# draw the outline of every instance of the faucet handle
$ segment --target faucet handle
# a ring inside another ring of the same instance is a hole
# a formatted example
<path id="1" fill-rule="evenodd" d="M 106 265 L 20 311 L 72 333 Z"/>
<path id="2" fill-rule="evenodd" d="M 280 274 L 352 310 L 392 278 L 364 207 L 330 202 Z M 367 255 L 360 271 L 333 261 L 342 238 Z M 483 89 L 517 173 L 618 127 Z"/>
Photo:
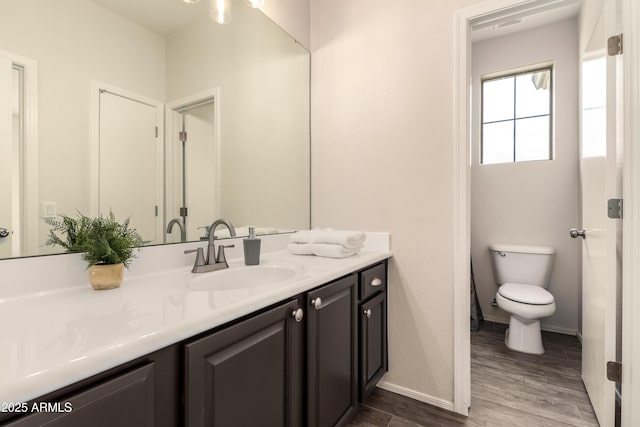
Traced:
<path id="1" fill-rule="evenodd" d="M 219 245 L 218 248 L 218 252 L 216 256 L 216 263 L 226 263 L 225 251 L 223 250 L 226 248 L 232 248 L 236 245 Z"/>
<path id="2" fill-rule="evenodd" d="M 203 248 L 199 247 L 199 248 L 191 250 L 185 250 L 184 253 L 187 254 L 196 252 L 197 253 L 194 265 L 192 272 L 195 272 L 196 268 L 205 265 L 205 262 Z"/>

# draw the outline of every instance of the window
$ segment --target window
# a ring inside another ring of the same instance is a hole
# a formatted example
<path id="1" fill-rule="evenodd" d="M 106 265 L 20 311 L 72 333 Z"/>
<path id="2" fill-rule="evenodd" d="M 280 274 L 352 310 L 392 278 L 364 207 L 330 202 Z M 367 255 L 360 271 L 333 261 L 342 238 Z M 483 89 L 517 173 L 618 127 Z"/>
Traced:
<path id="1" fill-rule="evenodd" d="M 482 101 L 481 164 L 489 164 L 541 160 L 548 160 L 552 158 L 551 140 L 552 106 L 551 99 L 552 77 L 551 68 L 549 67 L 482 80 Z"/>

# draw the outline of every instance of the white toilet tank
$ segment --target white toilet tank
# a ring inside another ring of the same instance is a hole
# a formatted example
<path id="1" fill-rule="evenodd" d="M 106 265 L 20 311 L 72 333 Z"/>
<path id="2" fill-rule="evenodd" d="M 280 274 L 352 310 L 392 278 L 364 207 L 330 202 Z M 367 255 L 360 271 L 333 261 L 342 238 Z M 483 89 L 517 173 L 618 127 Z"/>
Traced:
<path id="1" fill-rule="evenodd" d="M 491 244 L 489 248 L 496 284 L 501 285 L 505 283 L 516 283 L 540 286 L 544 288 L 548 288 L 555 250 L 551 247 L 546 246 Z"/>

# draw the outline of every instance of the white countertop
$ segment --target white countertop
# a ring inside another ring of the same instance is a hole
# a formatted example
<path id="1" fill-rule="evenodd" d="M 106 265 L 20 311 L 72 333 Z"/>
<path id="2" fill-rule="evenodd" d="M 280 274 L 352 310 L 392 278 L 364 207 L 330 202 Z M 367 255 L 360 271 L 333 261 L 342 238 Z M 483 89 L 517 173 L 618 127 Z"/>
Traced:
<path id="1" fill-rule="evenodd" d="M 253 289 L 230 289 L 218 291 L 196 291 L 188 289 L 187 281 L 205 274 L 214 275 L 218 272 L 194 274 L 186 267 L 129 278 L 125 274 L 125 280 L 120 288 L 106 291 L 93 291 L 90 286 L 77 286 L 0 299 L 0 402 L 22 402 L 32 399 L 165 347 L 326 283 L 392 256 L 388 250 L 363 250 L 358 255 L 340 260 L 310 256 L 297 256 L 285 251 L 262 254 L 261 265 L 291 263 L 302 267 L 302 273 L 297 277 L 270 287 L 265 286 Z M 242 259 L 230 260 L 230 269 L 244 267 Z"/>

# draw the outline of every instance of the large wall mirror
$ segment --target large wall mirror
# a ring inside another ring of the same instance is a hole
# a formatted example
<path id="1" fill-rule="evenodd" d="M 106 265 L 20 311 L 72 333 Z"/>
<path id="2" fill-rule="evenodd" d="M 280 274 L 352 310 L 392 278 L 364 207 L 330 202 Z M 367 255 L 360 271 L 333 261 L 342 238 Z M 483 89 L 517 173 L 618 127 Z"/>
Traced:
<path id="1" fill-rule="evenodd" d="M 50 228 L 42 218 L 79 212 L 89 216 L 113 211 L 119 219 L 128 218 L 150 244 L 198 240 L 208 235 L 207 227 L 217 218 L 228 218 L 242 235 L 250 224 L 263 234 L 310 227 L 309 53 L 259 10 L 251 8 L 245 0 L 227 0 L 232 22 L 221 25 L 211 20 L 209 0 L 190 5 L 182 0 L 0 0 L 0 230 L 0 258 L 49 254 L 61 251 L 44 245 Z"/>

